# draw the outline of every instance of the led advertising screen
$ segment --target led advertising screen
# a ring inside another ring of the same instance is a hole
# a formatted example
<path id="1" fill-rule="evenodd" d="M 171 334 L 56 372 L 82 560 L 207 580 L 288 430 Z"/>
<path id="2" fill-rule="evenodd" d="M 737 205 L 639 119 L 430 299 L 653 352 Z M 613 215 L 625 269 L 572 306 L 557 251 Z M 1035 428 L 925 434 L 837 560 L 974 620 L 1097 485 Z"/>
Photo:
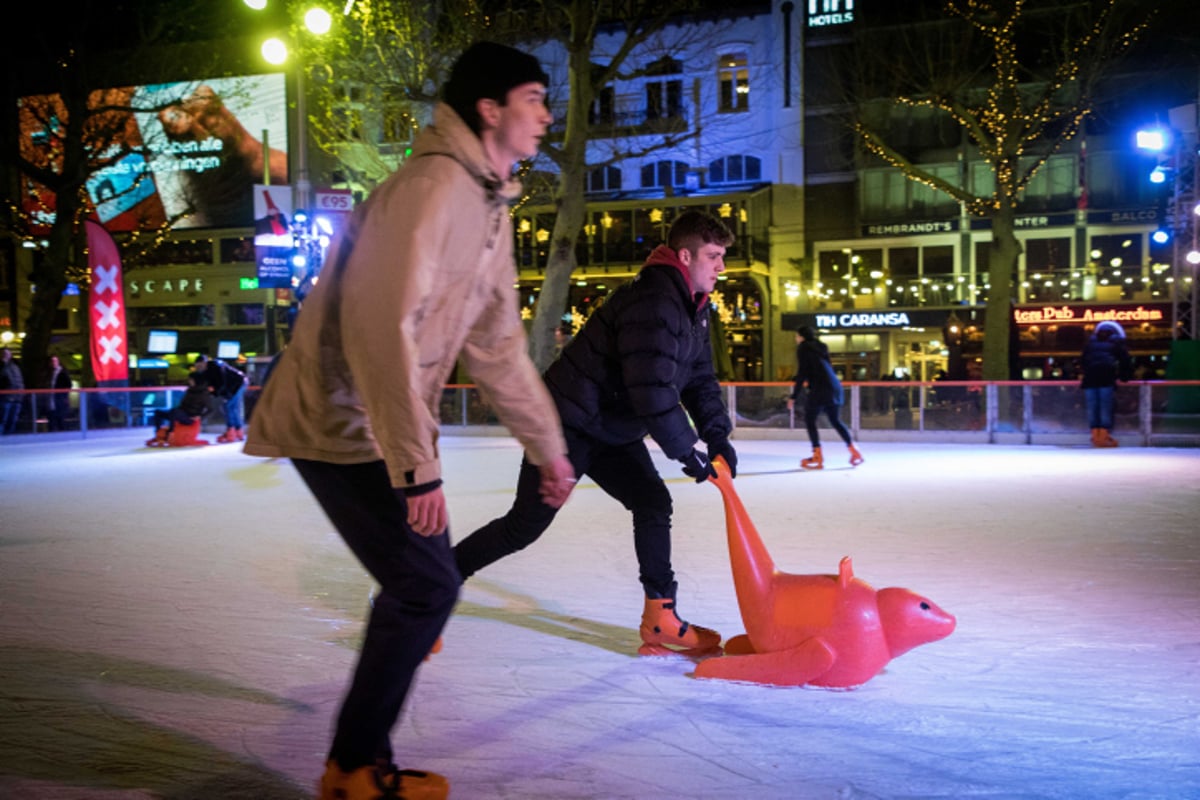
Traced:
<path id="1" fill-rule="evenodd" d="M 224 360 L 236 360 L 240 354 L 240 342 L 235 340 L 220 340 L 217 345 L 216 358 Z"/>
<path id="2" fill-rule="evenodd" d="M 178 347 L 178 331 L 174 330 L 166 330 L 152 329 L 148 332 L 146 353 L 151 354 L 175 354 Z"/>
<path id="3" fill-rule="evenodd" d="M 88 117 L 85 138 L 91 161 L 87 190 L 96 216 L 109 231 L 156 228 L 168 223 L 172 228 L 238 227 L 254 224 L 252 190 L 255 184 L 285 185 L 288 181 L 286 82 L 280 73 L 120 88 L 92 92 L 89 107 L 111 109 Z M 39 168 L 61 171 L 66 110 L 57 95 L 23 97 L 19 102 L 22 157 Z M 45 233 L 54 216 L 54 195 L 31 179 L 25 178 L 23 202 L 36 233 Z"/>

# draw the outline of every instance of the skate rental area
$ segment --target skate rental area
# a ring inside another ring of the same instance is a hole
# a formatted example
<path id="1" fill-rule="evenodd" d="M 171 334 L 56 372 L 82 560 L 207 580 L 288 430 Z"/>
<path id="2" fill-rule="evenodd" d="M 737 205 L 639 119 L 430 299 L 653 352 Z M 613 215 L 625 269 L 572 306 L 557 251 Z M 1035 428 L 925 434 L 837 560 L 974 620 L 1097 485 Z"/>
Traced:
<path id="1" fill-rule="evenodd" d="M 756 669 L 728 662 L 735 679 L 698 677 L 694 659 L 638 656 L 641 594 L 627 512 L 585 478 L 541 540 L 468 580 L 438 652 L 422 668 L 393 738 L 398 762 L 444 773 L 462 800 L 981 798 L 1200 798 L 1200 450 L 1188 449 L 864 443 L 857 467 L 831 446 L 822 470 L 800 469 L 811 449 L 802 436 L 793 441 L 734 438 L 740 460 L 733 488 L 776 570 L 795 576 L 839 576 L 843 558 L 852 559 L 851 582 L 911 589 L 953 619 L 953 630 L 892 658 L 857 688 L 746 682 Z M 247 458 L 238 446 L 147 449 L 143 431 L 105 431 L 86 439 L 0 446 L 0 797 L 40 800 L 195 799 L 297 800 L 314 796 L 335 714 L 356 656 L 373 587 L 286 461 Z M 681 615 L 730 639 L 748 632 L 736 587 L 723 493 L 714 484 L 697 484 L 652 449 L 674 499 L 673 554 Z M 452 537 L 465 535 L 510 507 L 521 451 L 510 438 L 444 435 L 441 441 Z M 808 676 L 788 658 L 780 660 L 788 679 Z"/>

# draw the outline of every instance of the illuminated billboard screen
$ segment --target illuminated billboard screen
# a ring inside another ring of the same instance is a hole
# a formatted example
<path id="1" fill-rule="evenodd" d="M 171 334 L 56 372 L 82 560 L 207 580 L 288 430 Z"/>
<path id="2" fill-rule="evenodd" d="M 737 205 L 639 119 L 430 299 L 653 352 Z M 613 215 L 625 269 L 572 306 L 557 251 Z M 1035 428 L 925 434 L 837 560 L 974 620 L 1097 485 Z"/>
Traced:
<path id="1" fill-rule="evenodd" d="M 146 352 L 149 354 L 176 354 L 178 347 L 178 331 L 172 330 L 161 330 L 153 329 L 148 332 Z"/>
<path id="2" fill-rule="evenodd" d="M 253 225 L 253 185 L 258 184 L 288 184 L 286 79 L 280 73 L 161 84 L 95 91 L 89 98 L 89 108 L 109 110 L 89 114 L 84 138 L 90 161 L 86 189 L 96 216 L 110 231 L 158 228 L 167 223 L 174 228 L 236 227 Z M 21 156 L 37 168 L 62 171 L 66 109 L 58 96 L 44 95 L 20 99 Z M 54 195 L 30 178 L 25 178 L 23 201 L 34 234 L 44 234 L 54 217 Z"/>

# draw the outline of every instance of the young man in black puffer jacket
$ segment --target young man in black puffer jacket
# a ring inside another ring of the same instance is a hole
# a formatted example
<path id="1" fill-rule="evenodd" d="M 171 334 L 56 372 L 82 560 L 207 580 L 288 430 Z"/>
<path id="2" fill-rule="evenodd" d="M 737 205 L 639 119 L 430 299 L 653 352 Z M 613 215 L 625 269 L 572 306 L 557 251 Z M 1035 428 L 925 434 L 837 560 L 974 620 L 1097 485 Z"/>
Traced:
<path id="1" fill-rule="evenodd" d="M 671 495 L 651 460 L 644 437 L 651 436 L 666 456 L 682 463 L 684 472 L 699 483 L 716 474 L 708 459 L 721 455 L 736 475 L 736 454 L 729 440 L 732 428 L 713 366 L 708 297 L 724 267 L 724 253 L 734 237 L 719 219 L 699 211 L 686 211 L 671 226 L 667 243 L 651 253 L 636 279 L 615 291 L 563 350 L 543 376 L 562 419 L 569 457 L 577 476 L 589 475 L 602 489 L 632 512 L 635 545 L 646 602 L 640 631 L 645 654 L 660 654 L 675 647 L 693 651 L 713 650 L 721 643 L 718 632 L 683 622 L 675 612 L 676 584 L 670 558 Z M 483 567 L 532 543 L 546 530 L 558 512 L 538 497 L 539 470 L 526 460 L 522 463 L 515 502 L 508 513 L 474 532 L 455 547 L 455 558 L 464 580 Z M 707 453 L 695 447 L 703 439 Z"/>

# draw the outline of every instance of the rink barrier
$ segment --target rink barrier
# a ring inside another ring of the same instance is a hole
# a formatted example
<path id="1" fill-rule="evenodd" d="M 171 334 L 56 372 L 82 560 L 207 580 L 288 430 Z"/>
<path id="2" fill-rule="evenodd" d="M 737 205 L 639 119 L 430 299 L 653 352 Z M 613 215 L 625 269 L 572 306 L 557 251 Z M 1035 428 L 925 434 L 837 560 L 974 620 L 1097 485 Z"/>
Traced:
<path id="1" fill-rule="evenodd" d="M 1077 381 L 874 381 L 844 383 L 847 399 L 841 415 L 856 440 L 972 444 L 1086 444 L 1091 442 L 1082 392 Z M 178 403 L 186 387 L 178 386 L 71 389 L 64 432 L 51 432 L 43 406 L 48 395 L 65 390 L 30 390 L 0 393 L 0 402 L 12 395 L 20 396 L 22 409 L 15 434 L 1 437 L 0 442 L 86 437 L 100 430 L 150 427 L 154 411 L 170 409 Z M 1117 385 L 1114 436 L 1125 446 L 1200 446 L 1200 382 L 1196 381 L 1135 381 Z M 792 411 L 785 404 L 794 384 L 790 382 L 722 382 L 737 438 L 807 439 L 800 401 Z M 445 431 L 467 435 L 508 435 L 473 384 L 448 384 L 443 392 L 439 416 Z M 205 421 L 205 430 L 225 430 L 220 402 Z M 245 412 L 250 425 L 260 387 L 250 386 L 245 394 Z M 822 416 L 820 429 L 829 431 Z"/>

